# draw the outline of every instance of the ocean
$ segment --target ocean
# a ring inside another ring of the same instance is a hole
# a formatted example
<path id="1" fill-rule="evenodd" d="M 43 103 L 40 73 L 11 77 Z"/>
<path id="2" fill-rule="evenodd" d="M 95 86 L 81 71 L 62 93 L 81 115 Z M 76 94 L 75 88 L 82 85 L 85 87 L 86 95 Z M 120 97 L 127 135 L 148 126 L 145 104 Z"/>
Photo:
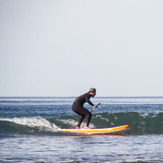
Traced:
<path id="1" fill-rule="evenodd" d="M 11 163 L 50 163 L 57 162 L 76 163 L 94 162 L 98 163 L 102 162 L 111 163 L 126 163 L 135 162 L 143 163 L 150 162 L 159 163 L 163 162 L 163 97 L 97 97 L 90 99 L 94 104 L 101 103 L 101 104 L 97 109 L 92 112 L 92 117 L 90 127 L 95 128 L 107 128 L 125 125 L 131 125 L 131 130 L 120 135 L 87 135 L 58 132 L 56 129 L 61 128 L 75 128 L 80 117 L 72 111 L 71 106 L 75 98 L 76 97 L 0 97 L 0 163 L 10 162 Z M 85 107 L 90 110 L 93 108 L 86 103 Z M 85 127 L 85 121 L 82 126 Z"/>

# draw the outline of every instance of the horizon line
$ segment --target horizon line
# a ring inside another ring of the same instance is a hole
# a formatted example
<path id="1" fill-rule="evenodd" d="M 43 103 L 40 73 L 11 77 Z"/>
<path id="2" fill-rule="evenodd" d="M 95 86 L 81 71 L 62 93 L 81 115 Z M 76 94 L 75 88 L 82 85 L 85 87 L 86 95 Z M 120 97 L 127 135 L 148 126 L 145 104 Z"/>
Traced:
<path id="1" fill-rule="evenodd" d="M 76 96 L 0 96 L 0 98 L 74 98 L 78 96 Z M 154 97 L 157 98 L 155 97 L 159 98 L 163 98 L 163 96 L 98 96 L 94 98 L 152 98 Z"/>

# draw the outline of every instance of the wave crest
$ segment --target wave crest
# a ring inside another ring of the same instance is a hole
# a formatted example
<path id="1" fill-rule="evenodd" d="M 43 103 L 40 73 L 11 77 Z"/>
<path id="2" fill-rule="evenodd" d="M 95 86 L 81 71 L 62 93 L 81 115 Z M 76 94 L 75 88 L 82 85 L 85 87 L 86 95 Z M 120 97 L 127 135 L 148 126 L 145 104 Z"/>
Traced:
<path id="1" fill-rule="evenodd" d="M 140 135 L 145 134 L 163 134 L 163 114 L 162 112 L 155 114 L 138 113 L 134 112 L 127 112 L 125 113 L 105 113 L 93 114 L 91 122 L 90 127 L 95 128 L 106 128 L 119 126 L 124 125 L 130 125 L 131 127 L 131 131 L 130 129 L 129 134 L 136 134 Z M 26 118 L 28 117 L 4 118 L 0 118 L 0 130 L 2 134 L 4 132 L 25 134 L 32 133 L 52 133 L 52 134 L 56 133 L 58 128 L 75 128 L 79 119 L 79 115 L 74 115 L 70 116 L 66 116 L 61 118 L 49 118 L 45 119 L 40 117 L 34 117 Z M 85 123 L 83 123 L 84 127 Z"/>

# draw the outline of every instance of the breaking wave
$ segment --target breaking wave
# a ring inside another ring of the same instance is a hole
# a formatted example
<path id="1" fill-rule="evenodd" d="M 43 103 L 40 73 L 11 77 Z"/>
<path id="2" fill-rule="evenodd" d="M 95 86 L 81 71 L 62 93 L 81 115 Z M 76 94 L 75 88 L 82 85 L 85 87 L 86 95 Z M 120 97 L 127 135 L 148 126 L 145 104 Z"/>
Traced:
<path id="1" fill-rule="evenodd" d="M 124 113 L 105 113 L 93 114 L 90 126 L 92 128 L 106 128 L 124 125 L 131 125 L 131 130 L 127 133 L 130 134 L 140 135 L 147 134 L 163 134 L 163 114 L 162 112 L 155 114 L 140 113 L 132 112 L 128 112 Z M 0 131 L 1 135 L 8 133 L 9 134 L 53 134 L 57 134 L 57 129 L 60 128 L 75 128 L 79 118 L 79 116 L 75 115 L 70 115 L 72 116 L 67 116 L 59 118 L 51 118 L 33 117 L 27 118 L 29 117 L 23 117 L 17 118 L 19 117 L 11 118 L 0 118 Z M 86 123 L 83 123 L 83 128 L 85 124 Z"/>

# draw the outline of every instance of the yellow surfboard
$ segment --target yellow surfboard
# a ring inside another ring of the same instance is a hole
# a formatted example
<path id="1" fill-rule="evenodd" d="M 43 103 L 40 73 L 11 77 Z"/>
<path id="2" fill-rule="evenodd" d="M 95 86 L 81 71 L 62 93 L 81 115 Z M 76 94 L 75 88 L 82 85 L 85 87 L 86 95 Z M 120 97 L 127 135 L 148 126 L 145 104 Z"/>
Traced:
<path id="1" fill-rule="evenodd" d="M 58 131 L 65 132 L 75 133 L 88 134 L 120 134 L 127 131 L 131 128 L 129 125 L 124 125 L 122 126 L 121 126 L 110 128 L 93 129 L 58 129 Z"/>

